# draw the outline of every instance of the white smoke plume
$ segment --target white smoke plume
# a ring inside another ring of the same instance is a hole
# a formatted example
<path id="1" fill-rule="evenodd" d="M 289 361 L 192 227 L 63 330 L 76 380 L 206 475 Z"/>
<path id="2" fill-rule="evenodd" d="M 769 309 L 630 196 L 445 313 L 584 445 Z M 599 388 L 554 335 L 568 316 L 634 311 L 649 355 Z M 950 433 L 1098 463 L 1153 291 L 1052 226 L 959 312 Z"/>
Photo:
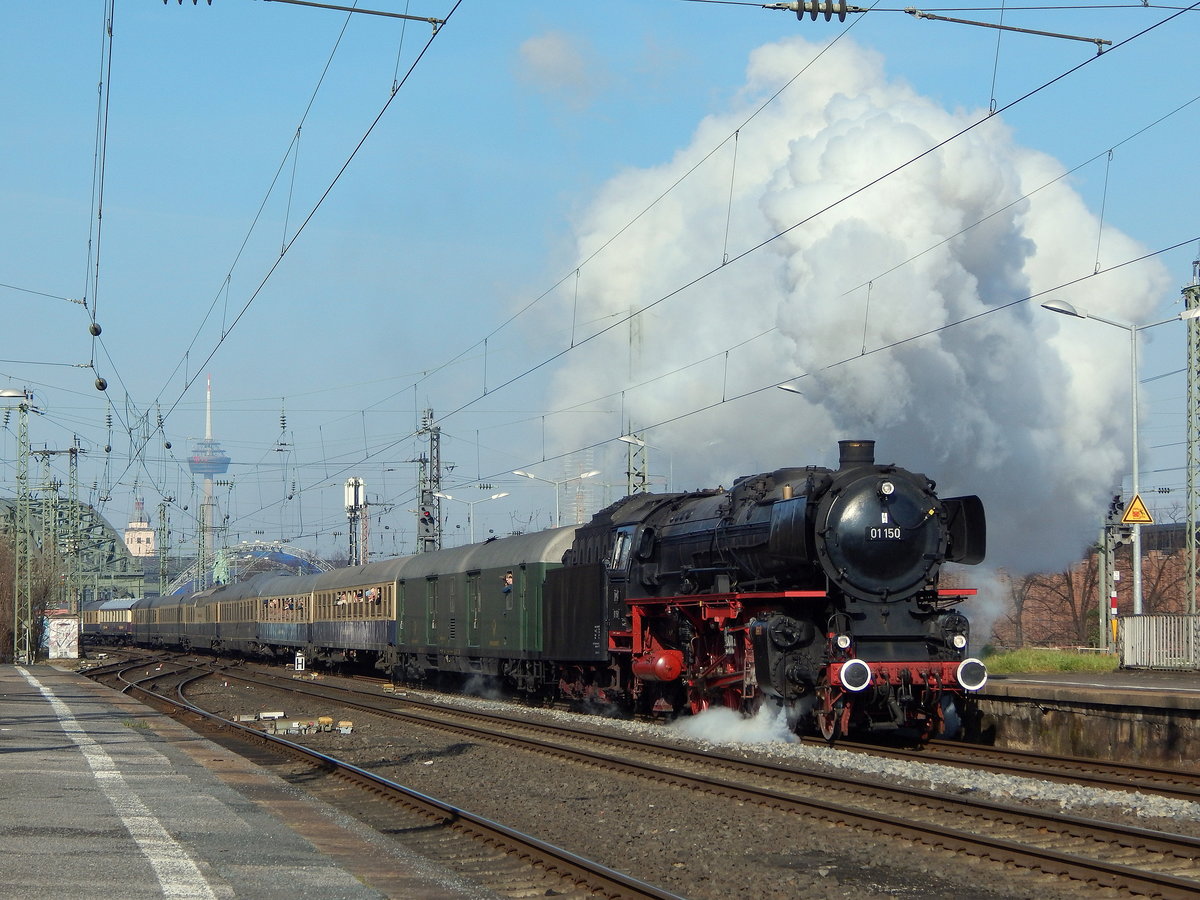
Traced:
<path id="1" fill-rule="evenodd" d="M 1158 263 L 1135 266 L 958 325 L 954 323 L 1092 273 L 1099 220 L 1064 179 L 1062 163 L 1018 144 L 999 116 L 826 212 L 815 214 L 982 118 L 986 110 L 951 112 L 886 74 L 880 56 L 843 40 L 754 118 L 749 115 L 816 56 L 820 48 L 798 37 L 757 49 L 749 62 L 746 83 L 729 110 L 706 118 L 674 159 L 654 169 L 627 170 L 612 179 L 577 220 L 574 253 L 585 260 L 636 217 L 636 223 L 581 267 L 576 294 L 558 325 L 578 343 L 636 309 L 654 307 L 570 353 L 552 388 L 556 408 L 619 391 L 623 430 L 640 430 L 660 460 L 669 452 L 676 488 L 712 487 L 738 476 L 788 465 L 836 465 L 839 438 L 875 438 L 878 459 L 929 474 L 943 496 L 978 493 L 989 511 L 989 563 L 1027 572 L 1069 565 L 1095 535 L 1108 495 L 1129 467 L 1129 334 L 1113 327 L 1053 315 L 1037 305 L 1048 298 L 1065 299 L 1120 321 L 1145 322 L 1170 283 Z M 1143 254 L 1135 242 L 1106 225 L 1105 257 L 1116 262 Z M 612 437 L 594 425 L 563 426 L 558 436 L 568 447 Z M 640 218 L 648 204 L 740 126 L 738 140 L 728 143 Z M 793 378 L 804 396 L 761 387 Z M 766 247 L 738 259 L 746 249 L 786 230 Z M 710 269 L 717 272 L 674 294 Z"/>
<path id="2" fill-rule="evenodd" d="M 731 709 L 714 707 L 696 715 L 685 716 L 675 721 L 670 728 L 683 736 L 718 743 L 794 743 L 799 739 L 788 727 L 786 718 L 779 709 L 768 704 L 760 707 L 753 717 L 748 718 Z"/>

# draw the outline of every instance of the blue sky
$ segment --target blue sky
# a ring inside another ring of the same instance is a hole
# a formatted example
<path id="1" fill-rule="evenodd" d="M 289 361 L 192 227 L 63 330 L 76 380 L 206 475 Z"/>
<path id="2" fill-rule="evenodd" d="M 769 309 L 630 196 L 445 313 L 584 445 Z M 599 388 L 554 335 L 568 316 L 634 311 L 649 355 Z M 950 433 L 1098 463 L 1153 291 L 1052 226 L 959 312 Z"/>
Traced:
<path id="1" fill-rule="evenodd" d="M 474 506 L 476 535 L 551 524 L 555 489 L 507 474 L 523 468 L 553 480 L 597 468 L 590 504 L 624 493 L 626 430 L 644 434 L 657 484 L 694 489 L 782 465 L 834 464 L 839 437 L 877 437 L 882 457 L 926 472 L 951 492 L 981 492 L 992 514 L 995 558 L 1011 565 L 1034 547 L 1041 566 L 1072 559 L 1129 469 L 1128 336 L 1119 330 L 1045 314 L 1036 303 L 1055 296 L 1123 321 L 1148 323 L 1174 314 L 1197 252 L 1197 14 L 1168 19 L 1177 7 L 1006 9 L 1005 24 L 1107 39 L 1118 45 L 1096 59 L 1095 45 L 915 19 L 891 8 L 828 23 L 746 5 L 658 0 L 588 3 L 379 0 L 372 7 L 448 20 L 431 43 L 429 25 L 252 0 L 115 4 L 109 75 L 105 73 L 104 2 L 6 3 L 0 141 L 0 297 L 8 314 L 0 386 L 31 388 L 46 411 L 30 428 L 34 447 L 83 446 L 82 492 L 122 528 L 137 490 L 152 512 L 167 494 L 179 543 L 191 540 L 198 486 L 186 470 L 187 447 L 204 431 L 204 375 L 213 377 L 215 435 L 235 460 L 218 498 L 232 541 L 281 537 L 326 554 L 344 545 L 343 480 L 361 475 L 374 502 L 372 553 L 411 551 L 419 411 L 432 408 L 444 433 L 445 492 L 473 501 L 507 490 L 510 496 Z M 1183 325 L 1155 328 L 1143 350 L 1142 480 L 1167 518 L 1182 501 L 1183 375 Z M 973 122 L 968 135 L 845 202 L 863 186 Z M 1016 207 L 960 239 L 944 260 L 927 248 L 1012 202 Z M 446 503 L 448 544 L 466 532 L 465 505 Z M 4 431 L 4 483 L 12 490 L 15 422 Z M 103 220 L 97 233 L 94 176 L 103 146 Z M 995 21 L 997 10 L 956 10 L 943 15 Z M 766 388 L 797 376 L 803 397 Z M 107 99 L 105 139 L 98 141 L 98 97 Z M 1181 243 L 1144 264 L 1123 263 Z M 1041 174 L 1055 187 L 1027 195 Z M 949 323 L 1000 306 L 974 324 Z M 1086 279 L 1024 304 L 1020 298 Z M 89 311 L 104 331 L 93 343 Z"/>

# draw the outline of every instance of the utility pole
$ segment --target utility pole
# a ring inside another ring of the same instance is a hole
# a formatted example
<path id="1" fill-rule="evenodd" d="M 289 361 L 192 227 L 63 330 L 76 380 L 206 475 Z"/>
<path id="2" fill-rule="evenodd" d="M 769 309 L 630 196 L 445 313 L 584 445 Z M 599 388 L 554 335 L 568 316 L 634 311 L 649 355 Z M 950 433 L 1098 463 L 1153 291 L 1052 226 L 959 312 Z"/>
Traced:
<path id="1" fill-rule="evenodd" d="M 0 397 L 20 397 L 18 408 L 18 443 L 16 477 L 17 491 L 17 502 L 15 528 L 14 565 L 15 571 L 13 637 L 14 660 L 19 664 L 29 664 L 33 662 L 36 650 L 33 637 L 31 504 L 28 480 L 30 450 L 28 416 L 31 410 L 38 411 L 32 404 L 32 395 L 28 390 L 18 391 L 0 391 Z"/>
<path id="2" fill-rule="evenodd" d="M 78 615 L 80 611 L 79 583 L 80 569 L 79 555 L 83 540 L 78 499 L 78 455 L 86 452 L 79 447 L 77 435 L 73 441 L 73 446 L 66 450 L 48 450 L 30 451 L 30 455 L 40 457 L 43 468 L 43 493 L 41 499 L 42 547 L 55 555 L 65 567 L 56 590 L 63 594 L 66 607 L 71 614 Z M 67 455 L 69 460 L 67 508 L 64 516 L 59 500 L 59 491 L 63 484 L 52 478 L 49 467 L 50 456 Z"/>
<path id="3" fill-rule="evenodd" d="M 158 521 L 159 533 L 157 542 L 159 582 L 159 595 L 165 595 L 168 584 L 168 555 L 169 549 L 168 542 L 170 533 L 168 523 L 168 502 L 173 502 L 174 497 L 163 497 L 158 506 Z"/>
<path id="4" fill-rule="evenodd" d="M 440 449 L 440 427 L 434 424 L 433 409 L 426 409 L 423 413 L 421 427 L 418 434 L 428 435 L 429 443 L 428 457 L 424 453 L 418 458 L 419 472 L 416 552 L 427 552 L 440 549 L 442 537 L 441 505 L 439 495 L 442 491 L 440 479 L 441 468 Z"/>
<path id="5" fill-rule="evenodd" d="M 41 450 L 31 452 L 31 456 L 40 457 L 42 471 L 41 488 L 38 498 L 38 513 L 40 536 L 40 545 L 43 552 L 43 565 L 47 568 L 52 565 L 57 569 L 59 562 L 59 490 L 63 484 L 52 477 L 48 458 L 59 451 Z M 49 587 L 47 603 L 57 609 L 61 602 L 61 578 L 54 578 Z"/>
<path id="6" fill-rule="evenodd" d="M 352 566 L 363 565 L 367 560 L 367 538 L 365 525 L 367 504 L 364 486 L 364 480 L 360 477 L 350 477 L 345 483 L 345 506 L 349 523 L 349 555 L 348 564 Z"/>
<path id="7" fill-rule="evenodd" d="M 1115 569 L 1115 551 L 1132 540 L 1133 528 L 1122 523 L 1124 504 L 1121 494 L 1115 494 L 1112 498 L 1105 522 L 1101 530 L 1097 563 L 1098 574 L 1097 578 L 1099 629 L 1097 645 L 1099 649 L 1116 650 L 1114 627 L 1117 620 L 1117 581 L 1119 577 Z"/>
<path id="8" fill-rule="evenodd" d="M 1187 613 L 1194 615 L 1197 611 L 1197 508 L 1200 504 L 1197 481 L 1200 464 L 1200 319 L 1190 316 L 1186 320 L 1187 350 L 1186 482 L 1187 524 L 1186 550 L 1188 559 L 1187 580 Z M 1200 258 L 1193 261 L 1192 283 L 1182 289 L 1186 313 L 1200 307 Z"/>
<path id="9" fill-rule="evenodd" d="M 79 504 L 78 475 L 78 456 L 85 451 L 80 448 L 78 436 L 74 436 L 73 445 L 69 450 L 68 499 L 68 531 L 70 538 L 67 548 L 67 571 L 66 586 L 68 594 L 68 610 L 73 615 L 79 615 L 81 611 L 82 595 L 80 550 L 82 545 L 82 520 Z"/>
<path id="10" fill-rule="evenodd" d="M 634 432 L 631 424 L 626 434 L 618 439 L 627 444 L 627 494 L 631 496 L 637 493 L 644 493 L 648 491 L 648 472 L 647 445 L 640 435 Z"/>

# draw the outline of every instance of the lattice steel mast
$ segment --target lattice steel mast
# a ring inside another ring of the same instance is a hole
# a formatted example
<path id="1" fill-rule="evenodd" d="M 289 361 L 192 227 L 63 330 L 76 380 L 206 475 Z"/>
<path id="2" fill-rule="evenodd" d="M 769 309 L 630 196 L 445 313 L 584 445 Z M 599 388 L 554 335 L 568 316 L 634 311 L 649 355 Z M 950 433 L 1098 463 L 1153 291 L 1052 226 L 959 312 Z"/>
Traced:
<path id="1" fill-rule="evenodd" d="M 1194 615 L 1197 610 L 1197 513 L 1198 499 L 1197 470 L 1200 465 L 1200 370 L 1200 318 L 1187 318 L 1187 391 L 1186 470 L 1187 533 L 1186 549 L 1188 560 L 1187 589 L 1187 612 Z M 1193 261 L 1192 283 L 1182 289 L 1186 311 L 1200 307 L 1200 258 Z"/>

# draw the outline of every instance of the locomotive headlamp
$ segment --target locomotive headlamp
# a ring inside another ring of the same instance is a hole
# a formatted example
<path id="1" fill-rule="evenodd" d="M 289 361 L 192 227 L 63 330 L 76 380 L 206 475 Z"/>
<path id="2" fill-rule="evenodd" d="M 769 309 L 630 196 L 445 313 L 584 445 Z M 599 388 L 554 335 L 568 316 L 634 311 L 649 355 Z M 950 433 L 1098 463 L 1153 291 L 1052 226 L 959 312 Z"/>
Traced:
<path id="1" fill-rule="evenodd" d="M 871 684 L 872 674 L 869 664 L 859 659 L 852 659 L 841 667 L 838 677 L 844 687 L 849 691 L 858 692 L 863 690 Z"/>
<path id="2" fill-rule="evenodd" d="M 838 648 L 844 650 L 849 648 L 852 640 L 850 635 L 846 634 L 838 634 L 835 639 L 835 643 Z"/>
<path id="3" fill-rule="evenodd" d="M 966 691 L 976 691 L 982 688 L 987 680 L 987 669 L 983 662 L 973 657 L 962 661 L 957 668 L 956 675 L 959 683 Z"/>
<path id="4" fill-rule="evenodd" d="M 895 484 L 889 481 L 883 481 L 880 486 L 880 493 L 885 496 L 891 496 L 895 491 Z"/>
<path id="5" fill-rule="evenodd" d="M 960 650 L 965 648 L 967 644 L 967 637 L 962 634 L 956 634 L 951 637 L 951 643 L 954 648 Z"/>

